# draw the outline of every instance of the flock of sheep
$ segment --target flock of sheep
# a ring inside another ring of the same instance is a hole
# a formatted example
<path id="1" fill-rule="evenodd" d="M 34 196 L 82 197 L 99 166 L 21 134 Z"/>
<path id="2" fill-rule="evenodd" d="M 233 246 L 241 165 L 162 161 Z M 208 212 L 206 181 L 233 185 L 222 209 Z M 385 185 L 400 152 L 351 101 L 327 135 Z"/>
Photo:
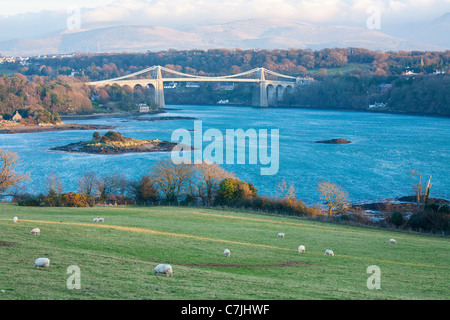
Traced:
<path id="1" fill-rule="evenodd" d="M 153 274 L 156 275 L 160 273 L 162 274 L 166 274 L 168 277 L 173 275 L 173 270 L 171 265 L 167 264 L 159 264 L 153 269 Z M 48 269 L 50 265 L 50 259 L 42 257 L 35 260 L 34 264 L 34 268 L 38 268 L 44 267 Z M 28 234 L 35 235 L 40 235 L 40 228 L 33 228 Z M 298 253 L 304 253 L 306 250 L 304 245 L 300 245 L 298 248 Z M 329 249 L 325 249 L 325 255 L 334 256 L 334 252 Z M 229 249 L 224 249 L 224 255 L 229 258 L 230 258 L 231 253 Z M 100 217 L 101 218 L 94 218 L 92 222 L 104 222 L 104 218 Z M 285 233 L 278 233 L 276 237 L 285 238 Z M 390 239 L 389 242 L 393 244 L 397 244 L 396 239 Z M 14 217 L 12 222 L 16 223 L 18 221 L 18 217 Z"/>

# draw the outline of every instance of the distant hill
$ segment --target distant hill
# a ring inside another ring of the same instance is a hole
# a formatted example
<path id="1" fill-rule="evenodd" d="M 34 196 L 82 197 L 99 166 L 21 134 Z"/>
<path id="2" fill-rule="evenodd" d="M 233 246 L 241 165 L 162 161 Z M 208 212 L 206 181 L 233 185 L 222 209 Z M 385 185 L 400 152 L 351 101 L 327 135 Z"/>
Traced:
<path id="1" fill-rule="evenodd" d="M 447 12 L 438 18 L 429 23 L 425 25 L 416 32 L 412 34 L 417 41 L 426 41 L 430 43 L 448 48 L 450 48 L 450 12 Z"/>
<path id="2" fill-rule="evenodd" d="M 183 31 L 168 27 L 136 25 L 132 26 L 120 26 L 86 29 L 75 32 L 59 31 L 46 36 L 24 39 L 0 41 L 0 53 L 7 55 L 34 55 L 81 52 L 141 52 L 149 50 L 154 51 L 172 49 L 182 50 L 187 49 L 234 48 L 251 49 L 278 49 L 301 48 L 319 49 L 337 47 L 359 47 L 374 50 L 388 51 L 405 50 L 445 50 L 444 46 L 434 46 L 394 37 L 378 31 L 364 28 L 341 26 L 319 26 L 306 23 L 297 20 L 275 19 L 251 19 L 219 24 L 211 24 L 187 28 Z M 448 17 L 435 23 L 437 27 L 443 23 L 448 23 Z"/>

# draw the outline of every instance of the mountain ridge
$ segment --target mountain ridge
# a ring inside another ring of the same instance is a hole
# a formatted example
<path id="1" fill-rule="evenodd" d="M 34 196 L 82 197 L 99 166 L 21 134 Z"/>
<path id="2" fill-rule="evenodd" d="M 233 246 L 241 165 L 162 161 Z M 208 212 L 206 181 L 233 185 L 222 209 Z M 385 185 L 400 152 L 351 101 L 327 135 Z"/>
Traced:
<path id="1" fill-rule="evenodd" d="M 31 55 L 60 54 L 80 52 L 130 52 L 161 51 L 172 49 L 182 50 L 195 49 L 231 48 L 254 49 L 288 49 L 293 48 L 318 50 L 333 47 L 359 47 L 374 50 L 387 51 L 410 50 L 426 50 L 441 51 L 447 48 L 411 41 L 389 35 L 377 30 L 351 26 L 329 25 L 316 25 L 293 19 L 268 19 L 256 18 L 215 24 L 204 24 L 188 27 L 183 30 L 168 27 L 147 25 L 132 25 L 110 26 L 95 28 L 87 28 L 80 30 L 62 30 L 49 33 L 45 36 L 25 39 L 19 39 L 0 41 L 0 53 L 6 55 Z"/>

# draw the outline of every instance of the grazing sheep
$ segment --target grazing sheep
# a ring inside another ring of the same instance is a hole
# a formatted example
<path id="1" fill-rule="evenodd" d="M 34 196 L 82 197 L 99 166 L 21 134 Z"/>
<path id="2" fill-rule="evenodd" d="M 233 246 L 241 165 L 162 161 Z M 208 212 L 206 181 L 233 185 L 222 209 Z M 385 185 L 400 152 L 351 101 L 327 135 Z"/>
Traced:
<path id="1" fill-rule="evenodd" d="M 300 253 L 304 253 L 305 251 L 305 246 L 304 245 L 300 245 L 298 248 L 298 252 Z"/>
<path id="2" fill-rule="evenodd" d="M 153 273 L 155 275 L 159 273 L 167 274 L 167 277 L 172 276 L 173 272 L 172 268 L 170 265 L 166 264 L 159 264 L 154 268 Z"/>
<path id="3" fill-rule="evenodd" d="M 285 238 L 283 237 L 285 237 L 285 234 L 283 233 L 278 233 L 277 237 Z"/>
<path id="4" fill-rule="evenodd" d="M 229 249 L 225 249 L 224 251 L 224 255 L 227 257 L 230 257 L 230 250 Z"/>
<path id="5" fill-rule="evenodd" d="M 326 249 L 325 254 L 326 255 L 334 256 L 334 252 L 332 250 L 328 249 Z"/>
<path id="6" fill-rule="evenodd" d="M 15 224 L 18 220 L 18 218 L 16 215 L 13 219 L 13 221 Z"/>
<path id="7" fill-rule="evenodd" d="M 29 233 L 29 234 L 34 235 L 40 235 L 40 230 L 39 228 L 36 228 L 32 229 Z"/>
<path id="8" fill-rule="evenodd" d="M 98 222 L 104 222 L 104 218 L 103 217 L 99 217 L 101 218 L 98 218 Z"/>
<path id="9" fill-rule="evenodd" d="M 396 240 L 394 239 L 390 239 L 389 242 L 393 244 L 397 244 Z"/>
<path id="10" fill-rule="evenodd" d="M 93 221 L 94 222 L 98 222 L 100 220 L 98 218 L 94 218 Z"/>
<path id="11" fill-rule="evenodd" d="M 50 260 L 47 258 L 39 258 L 35 260 L 34 264 L 34 268 L 41 267 L 46 267 L 44 268 L 48 269 L 50 264 Z"/>

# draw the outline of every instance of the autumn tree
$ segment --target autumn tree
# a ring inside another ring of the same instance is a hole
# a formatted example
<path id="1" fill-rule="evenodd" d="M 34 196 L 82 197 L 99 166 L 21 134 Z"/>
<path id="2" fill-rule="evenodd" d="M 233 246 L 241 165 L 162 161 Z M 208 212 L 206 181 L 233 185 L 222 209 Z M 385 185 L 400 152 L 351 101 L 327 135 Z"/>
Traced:
<path id="1" fill-rule="evenodd" d="M 198 164 L 194 165 L 192 181 L 195 196 L 201 199 L 202 203 L 205 205 L 211 205 L 214 201 L 217 196 L 219 189 L 220 184 L 224 179 L 235 178 L 235 176 L 218 165 L 216 164 L 203 162 L 202 164 Z"/>
<path id="2" fill-rule="evenodd" d="M 288 184 L 284 179 L 279 183 L 277 184 L 276 189 L 276 193 L 279 195 L 281 199 L 285 199 L 289 201 L 295 200 L 296 198 L 296 190 L 294 185 L 292 182 Z"/>
<path id="3" fill-rule="evenodd" d="M 256 196 L 257 190 L 252 183 L 248 183 L 244 181 L 242 181 L 237 178 L 227 178 L 220 183 L 217 198 L 217 203 L 225 203 L 231 200 L 242 199 L 250 199 Z"/>
<path id="4" fill-rule="evenodd" d="M 192 169 L 191 165 L 182 163 L 180 164 L 174 164 L 169 157 L 169 159 L 162 159 L 155 163 L 151 169 L 149 175 L 162 199 L 169 202 L 177 202 L 185 192 L 188 189 L 192 173 Z"/>
<path id="5" fill-rule="evenodd" d="M 328 208 L 327 215 L 330 216 L 334 213 L 338 213 L 342 211 L 347 208 L 347 203 L 348 193 L 339 186 L 336 185 L 327 181 L 322 181 L 318 183 L 318 187 L 317 189 L 321 195 L 325 202 Z"/>
<path id="6" fill-rule="evenodd" d="M 15 172 L 15 168 L 18 163 L 18 156 L 16 153 L 5 150 L 0 149 L 1 168 L 0 175 L 0 197 L 11 195 L 8 192 L 11 188 L 17 186 L 24 181 L 28 180 L 29 176 L 20 174 Z"/>
<path id="7" fill-rule="evenodd" d="M 131 195 L 135 200 L 137 204 L 146 204 L 151 203 L 157 201 L 159 195 L 149 175 L 144 175 L 136 182 L 132 180 L 129 184 L 129 191 Z"/>

